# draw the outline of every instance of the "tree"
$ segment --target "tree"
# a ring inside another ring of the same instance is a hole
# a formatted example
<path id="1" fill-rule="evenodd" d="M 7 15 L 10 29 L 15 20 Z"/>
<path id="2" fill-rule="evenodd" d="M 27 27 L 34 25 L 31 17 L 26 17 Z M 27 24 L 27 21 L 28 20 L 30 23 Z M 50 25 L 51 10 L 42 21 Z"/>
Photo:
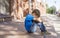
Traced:
<path id="1" fill-rule="evenodd" d="M 51 6 L 51 7 L 46 9 L 46 12 L 52 14 L 56 12 L 56 7 L 55 6 Z"/>

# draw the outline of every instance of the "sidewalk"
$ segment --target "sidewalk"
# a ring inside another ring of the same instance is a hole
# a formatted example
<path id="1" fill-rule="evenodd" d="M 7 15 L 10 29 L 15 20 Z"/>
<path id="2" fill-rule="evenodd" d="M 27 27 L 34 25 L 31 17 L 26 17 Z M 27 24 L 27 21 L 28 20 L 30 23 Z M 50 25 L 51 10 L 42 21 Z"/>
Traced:
<path id="1" fill-rule="evenodd" d="M 55 15 L 47 14 L 46 17 L 47 17 L 50 24 L 52 24 L 57 34 L 57 38 L 60 38 L 60 17 L 58 17 Z"/>
<path id="2" fill-rule="evenodd" d="M 24 23 L 23 22 L 3 22 L 3 23 L 0 23 L 0 38 L 45 38 L 44 37 L 40 35 L 40 29 L 38 28 L 36 34 L 27 34 L 25 28 L 24 28 Z M 48 15 L 47 16 L 43 16 L 43 19 L 47 21 L 45 22 L 47 25 L 45 25 L 46 26 L 46 28 L 51 33 L 51 35 L 47 35 L 45 36 L 46 38 L 60 38 L 60 26 L 59 25 L 60 23 L 58 24 L 58 23 L 56 23 L 54 20 L 51 19 L 51 20 L 47 17 Z M 49 17 L 52 18 L 52 17 Z M 49 16 L 50 16 L 50 15 Z M 51 15 L 52 16 L 52 15 Z M 58 25 L 57 24 L 58 24 Z"/>
<path id="3" fill-rule="evenodd" d="M 40 35 L 40 32 L 38 28 L 36 34 L 27 34 L 24 27 L 24 23 L 11 22 L 2 22 L 4 23 L 0 23 L 0 38 L 42 38 L 44 37 Z M 46 35 L 46 38 L 57 38 L 57 35 L 53 26 L 51 25 L 46 25 L 47 30 L 52 34 L 50 35 Z"/>

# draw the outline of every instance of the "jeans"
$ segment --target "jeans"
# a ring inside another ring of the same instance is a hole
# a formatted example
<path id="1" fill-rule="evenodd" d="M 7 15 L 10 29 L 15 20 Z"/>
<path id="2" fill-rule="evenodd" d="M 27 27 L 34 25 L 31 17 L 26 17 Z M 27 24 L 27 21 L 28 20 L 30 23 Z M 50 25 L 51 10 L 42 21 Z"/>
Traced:
<path id="1" fill-rule="evenodd" d="M 46 30 L 45 26 L 44 26 L 43 22 L 37 23 L 34 22 L 30 29 L 30 33 L 31 31 L 32 33 L 36 31 L 37 30 L 37 26 L 39 26 L 39 27 L 41 31 L 41 32 L 45 32 Z"/>

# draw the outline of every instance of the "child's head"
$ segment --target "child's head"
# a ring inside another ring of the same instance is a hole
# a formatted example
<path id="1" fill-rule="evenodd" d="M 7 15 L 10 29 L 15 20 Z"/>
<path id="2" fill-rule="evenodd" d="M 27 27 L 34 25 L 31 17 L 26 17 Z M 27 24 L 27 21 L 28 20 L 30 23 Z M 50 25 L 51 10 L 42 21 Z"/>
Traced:
<path id="1" fill-rule="evenodd" d="M 33 16 L 38 18 L 39 16 L 40 18 L 40 11 L 38 9 L 34 9 L 32 12 L 32 14 Z"/>

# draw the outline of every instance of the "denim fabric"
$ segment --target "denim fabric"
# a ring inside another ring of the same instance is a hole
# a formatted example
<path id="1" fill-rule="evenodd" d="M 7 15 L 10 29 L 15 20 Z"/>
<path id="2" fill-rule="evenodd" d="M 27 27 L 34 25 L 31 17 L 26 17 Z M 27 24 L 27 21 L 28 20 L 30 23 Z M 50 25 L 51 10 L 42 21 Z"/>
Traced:
<path id="1" fill-rule="evenodd" d="M 41 31 L 41 32 L 45 32 L 46 30 L 45 26 L 44 26 L 43 22 L 39 22 L 41 23 L 33 23 L 33 24 L 30 29 L 31 32 L 35 32 L 37 30 L 37 26 L 39 26 L 39 27 Z"/>

